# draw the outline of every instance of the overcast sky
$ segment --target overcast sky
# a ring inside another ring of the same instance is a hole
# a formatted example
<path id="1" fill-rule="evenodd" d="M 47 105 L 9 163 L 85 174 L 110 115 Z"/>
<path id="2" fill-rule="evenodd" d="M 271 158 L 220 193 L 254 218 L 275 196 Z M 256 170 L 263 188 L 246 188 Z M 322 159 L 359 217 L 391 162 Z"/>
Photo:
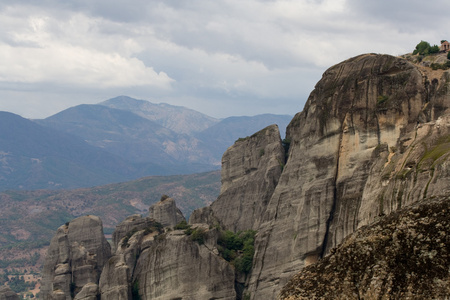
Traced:
<path id="1" fill-rule="evenodd" d="M 218 118 L 241 115 L 254 115 L 264 113 L 291 114 L 301 111 L 310 92 L 327 68 L 355 55 L 371 52 L 397 55 L 411 52 L 421 39 L 437 45 L 443 39 L 450 39 L 450 0 L 419 1 L 415 0 L 229 0 L 225 1 L 215 0 L 68 0 L 1 0 L 0 7 L 0 110 L 12 112 L 28 118 L 44 118 L 69 107 L 84 103 L 94 104 L 122 94 L 156 103 L 162 102 L 188 107 Z"/>

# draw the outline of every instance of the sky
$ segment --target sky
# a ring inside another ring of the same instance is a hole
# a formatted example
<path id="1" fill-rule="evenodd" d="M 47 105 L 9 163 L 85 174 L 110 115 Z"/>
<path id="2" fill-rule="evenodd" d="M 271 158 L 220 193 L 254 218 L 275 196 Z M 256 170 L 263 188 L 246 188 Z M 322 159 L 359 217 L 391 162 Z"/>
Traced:
<path id="1" fill-rule="evenodd" d="M 348 58 L 365 53 L 379 53 L 397 55 L 412 52 L 421 39 L 439 45 L 441 40 L 450 38 L 450 0 L 434 0 L 427 2 L 415 0 L 295 0 L 120 0 L 2 0 L 0 6 L 0 111 L 9 111 L 27 118 L 44 118 L 70 107 L 81 104 L 94 104 L 120 95 L 124 95 L 153 102 L 184 106 L 217 118 L 268 113 L 293 115 L 302 110 L 309 94 L 326 69 Z"/>

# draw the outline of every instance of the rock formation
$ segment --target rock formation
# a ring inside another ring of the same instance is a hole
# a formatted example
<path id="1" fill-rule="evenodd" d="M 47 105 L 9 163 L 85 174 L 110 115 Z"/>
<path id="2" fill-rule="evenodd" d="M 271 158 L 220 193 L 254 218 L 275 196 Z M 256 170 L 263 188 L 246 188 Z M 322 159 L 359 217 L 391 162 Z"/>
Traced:
<path id="1" fill-rule="evenodd" d="M 316 264 L 311 265 L 303 269 L 299 274 L 294 276 L 283 289 L 279 298 L 288 300 L 313 299 L 446 299 L 450 293 L 450 275 L 448 271 L 450 267 L 450 237 L 448 233 L 450 229 L 450 220 L 448 216 L 450 209 L 450 197 L 439 197 L 439 199 L 428 199 L 410 207 L 404 208 L 382 218 L 375 223 L 364 227 L 347 237 L 338 248 L 332 250 L 331 254 Z"/>
<path id="2" fill-rule="evenodd" d="M 249 137 L 240 139 L 224 153 L 222 161 L 222 188 L 219 198 L 211 205 L 193 212 L 188 225 L 174 226 L 184 220 L 173 199 L 166 197 L 150 208 L 148 217 L 132 216 L 117 226 L 113 239 L 113 256 L 108 260 L 98 281 L 84 278 L 73 271 L 79 260 L 68 257 L 75 249 L 66 232 L 70 227 L 62 226 L 52 242 L 46 267 L 47 278 L 54 281 L 45 287 L 46 294 L 67 295 L 73 281 L 78 299 L 88 299 L 96 292 L 96 283 L 102 299 L 131 299 L 138 296 L 143 299 L 275 299 L 289 279 L 308 265 L 335 259 L 328 256 L 344 240 L 344 247 L 353 238 L 345 238 L 364 227 L 375 223 L 389 230 L 404 226 L 400 221 L 380 221 L 381 217 L 420 203 L 433 206 L 432 199 L 450 194 L 450 71 L 431 72 L 426 66 L 415 64 L 405 59 L 386 55 L 367 54 L 352 58 L 328 69 L 309 97 L 304 110 L 296 115 L 288 126 L 286 139 L 282 141 L 277 126 L 270 126 Z M 223 259 L 225 249 L 220 248 L 219 242 L 224 230 L 236 231 L 256 229 L 255 250 L 251 271 L 244 274 L 237 271 L 236 265 Z M 369 288 L 360 295 L 386 295 L 391 283 L 373 281 L 379 289 Z M 402 292 L 418 281 L 409 281 Z M 358 281 L 344 281 L 346 288 Z M 447 277 L 438 276 L 436 280 L 448 281 Z M 381 269 L 385 267 L 382 261 L 373 261 L 379 264 Z M 436 292 L 441 283 L 435 282 Z M 395 248 L 398 244 L 385 244 Z M 351 276 L 343 271 L 344 278 Z M 371 285 L 364 279 L 362 284 Z"/>
<path id="3" fill-rule="evenodd" d="M 134 284 L 138 285 L 139 293 L 142 299 L 156 299 L 160 300 L 169 299 L 227 299 L 232 300 L 236 299 L 236 293 L 234 289 L 235 275 L 234 269 L 211 248 L 207 246 L 208 242 L 201 244 L 194 241 L 182 231 L 172 231 L 152 245 L 141 252 L 133 279 Z M 205 231 L 205 240 L 211 240 L 211 244 L 215 244 L 217 240 L 217 230 Z"/>
<path id="4" fill-rule="evenodd" d="M 110 259 L 104 268 L 99 282 L 101 298 L 110 300 L 131 299 L 139 295 L 140 299 L 236 299 L 235 285 L 235 273 L 232 266 L 220 257 L 216 247 L 219 230 L 200 224 L 189 227 L 192 231 L 190 236 L 183 230 L 172 230 L 175 222 L 185 221 L 173 199 L 164 197 L 162 201 L 149 208 L 149 217 L 143 217 L 136 215 L 130 217 L 117 226 L 113 236 L 114 255 Z"/>
<path id="5" fill-rule="evenodd" d="M 440 80 L 427 81 L 417 66 L 404 59 L 385 55 L 367 54 L 350 59 L 328 69 L 311 94 L 303 111 L 295 116 L 287 129 L 287 138 L 291 140 L 288 160 L 268 206 L 257 236 L 255 257 L 249 289 L 253 299 L 274 299 L 287 280 L 306 265 L 322 257 L 360 226 L 371 223 L 381 214 L 385 214 L 426 197 L 449 193 L 448 116 L 450 92 L 448 88 L 449 76 L 447 70 Z"/>
<path id="6" fill-rule="evenodd" d="M 0 286 L 0 300 L 18 300 L 20 299 L 18 295 L 7 286 Z"/>
<path id="7" fill-rule="evenodd" d="M 190 223 L 213 223 L 217 220 L 223 228 L 236 232 L 240 230 L 257 229 L 272 194 L 278 183 L 285 161 L 285 153 L 277 125 L 272 125 L 260 131 L 249 137 L 240 139 L 224 153 L 222 160 L 221 180 L 222 184 L 219 197 L 211 206 L 194 212 L 190 219 Z"/>
<path id="8" fill-rule="evenodd" d="M 185 219 L 182 213 L 176 206 L 174 199 L 167 196 L 162 196 L 161 201 L 153 205 L 149 209 L 149 217 L 157 222 L 161 223 L 165 227 L 172 227 L 179 223 Z"/>
<path id="9" fill-rule="evenodd" d="M 43 295 L 43 299 L 72 299 L 74 295 L 78 294 L 86 284 L 97 284 L 104 265 L 111 255 L 109 243 L 105 239 L 101 220 L 95 216 L 83 216 L 61 226 L 52 240 L 48 252 L 44 266 L 43 275 L 43 281 L 41 291 Z M 84 288 L 83 294 L 89 294 Z M 86 296 L 78 299 L 90 299 Z"/>

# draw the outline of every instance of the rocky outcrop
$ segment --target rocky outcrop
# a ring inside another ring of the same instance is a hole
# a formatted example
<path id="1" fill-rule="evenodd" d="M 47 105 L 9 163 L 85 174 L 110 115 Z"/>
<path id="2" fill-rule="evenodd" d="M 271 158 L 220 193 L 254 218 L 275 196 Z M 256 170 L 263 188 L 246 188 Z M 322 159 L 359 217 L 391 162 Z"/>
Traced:
<path id="1" fill-rule="evenodd" d="M 176 206 L 175 200 L 167 196 L 163 196 L 159 202 L 152 205 L 149 209 L 149 218 L 153 219 L 157 222 L 161 223 L 165 227 L 172 227 L 181 222 L 186 220 L 185 219 L 182 213 Z"/>
<path id="2" fill-rule="evenodd" d="M 220 195 L 216 201 L 208 208 L 195 211 L 190 218 L 190 223 L 213 223 L 218 220 L 221 226 L 225 229 L 236 232 L 240 230 L 257 229 L 274 190 L 278 183 L 285 161 L 285 153 L 277 125 L 271 125 L 249 137 L 240 139 L 224 153 L 222 160 L 221 180 L 222 184 Z"/>
<path id="3" fill-rule="evenodd" d="M 112 253 L 115 253 L 119 245 L 119 243 L 129 232 L 133 231 L 138 231 L 143 230 L 152 226 L 153 226 L 155 221 L 148 217 L 142 217 L 139 213 L 128 217 L 118 225 L 116 227 L 113 233 L 112 239 L 113 249 Z"/>
<path id="4" fill-rule="evenodd" d="M 154 220 L 147 217 L 146 218 L 136 215 L 129 217 L 117 226 L 113 234 L 114 239 L 114 255 L 109 259 L 102 272 L 99 282 L 101 298 L 114 300 L 123 299 L 132 299 L 132 278 L 136 267 L 137 261 L 143 249 L 149 246 L 162 232 L 162 225 Z"/>
<path id="5" fill-rule="evenodd" d="M 75 296 L 74 300 L 97 300 L 98 298 L 98 291 L 99 289 L 97 284 L 93 283 L 88 283 L 84 285 L 79 293 Z"/>
<path id="6" fill-rule="evenodd" d="M 104 265 L 111 255 L 110 245 L 105 239 L 101 220 L 95 216 L 83 216 L 61 226 L 52 240 L 50 244 L 43 271 L 43 281 L 41 291 L 44 299 L 71 299 L 81 291 L 86 284 L 92 283 L 97 284 Z M 88 295 L 86 290 L 82 293 Z"/>
<path id="7" fill-rule="evenodd" d="M 205 224 L 196 224 L 191 226 L 183 225 L 190 231 L 180 230 L 171 230 L 175 223 L 179 223 L 185 219 L 179 216 L 179 211 L 176 207 L 173 199 L 164 197 L 162 201 L 150 208 L 150 217 L 131 216 L 117 226 L 113 235 L 115 252 L 105 265 L 99 283 L 101 299 L 120 300 L 139 298 L 146 299 L 236 299 L 234 268 L 220 256 L 216 246 L 220 231 Z M 164 222 L 165 226 L 158 222 Z"/>
<path id="8" fill-rule="evenodd" d="M 316 264 L 306 267 L 298 274 L 294 276 L 282 290 L 278 299 L 390 299 L 446 299 L 450 293 L 450 276 L 448 271 L 450 267 L 450 237 L 448 233 L 450 229 L 450 220 L 447 216 L 450 212 L 450 197 L 445 197 L 437 199 L 427 199 L 419 204 L 395 212 L 368 226 L 363 227 L 359 230 L 345 239 L 339 247 L 332 250 L 331 254 Z"/>
<path id="9" fill-rule="evenodd" d="M 232 300 L 236 299 L 236 293 L 234 288 L 235 276 L 234 268 L 220 256 L 214 248 L 210 248 L 207 244 L 216 245 L 218 230 L 209 230 L 203 227 L 204 242 L 199 243 L 193 240 L 182 231 L 173 231 L 160 238 L 148 248 L 143 250 L 139 258 L 133 280 L 133 285 L 137 286 L 142 299 L 157 299 L 161 300 L 168 299 L 227 299 Z"/>
<path id="10" fill-rule="evenodd" d="M 275 298 L 279 290 L 298 270 L 322 257 L 360 226 L 371 223 L 381 214 L 387 214 L 405 205 L 411 204 L 423 198 L 448 193 L 449 172 L 448 155 L 448 119 L 447 115 L 449 105 L 448 72 L 438 81 L 428 82 L 417 66 L 403 59 L 385 55 L 368 54 L 356 57 L 332 67 L 326 71 L 310 96 L 303 111 L 295 116 L 287 129 L 287 138 L 291 140 L 288 160 L 274 193 L 268 204 L 256 241 L 256 250 L 252 274 L 248 285 L 253 299 L 266 299 Z M 427 142 L 434 142 L 428 148 Z M 415 152 L 416 160 L 412 159 Z"/>
<path id="11" fill-rule="evenodd" d="M 7 286 L 0 286 L 0 300 L 18 300 L 20 299 L 18 295 Z"/>

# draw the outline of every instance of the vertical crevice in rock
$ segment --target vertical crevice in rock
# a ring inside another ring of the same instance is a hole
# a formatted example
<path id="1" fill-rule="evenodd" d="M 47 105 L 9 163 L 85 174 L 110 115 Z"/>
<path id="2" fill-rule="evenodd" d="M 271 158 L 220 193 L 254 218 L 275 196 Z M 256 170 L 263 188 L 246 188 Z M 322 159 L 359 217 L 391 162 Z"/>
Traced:
<path id="1" fill-rule="evenodd" d="M 336 162 L 336 167 L 334 179 L 333 184 L 334 182 L 333 193 L 333 200 L 329 215 L 326 221 L 326 228 L 322 245 L 321 251 L 319 255 L 320 259 L 324 257 L 326 253 L 330 232 L 330 228 L 333 220 L 337 204 L 338 198 L 338 184 L 337 184 L 339 173 L 339 165 L 341 152 L 343 133 L 342 127 L 340 131 L 340 132 L 338 148 Z"/>

